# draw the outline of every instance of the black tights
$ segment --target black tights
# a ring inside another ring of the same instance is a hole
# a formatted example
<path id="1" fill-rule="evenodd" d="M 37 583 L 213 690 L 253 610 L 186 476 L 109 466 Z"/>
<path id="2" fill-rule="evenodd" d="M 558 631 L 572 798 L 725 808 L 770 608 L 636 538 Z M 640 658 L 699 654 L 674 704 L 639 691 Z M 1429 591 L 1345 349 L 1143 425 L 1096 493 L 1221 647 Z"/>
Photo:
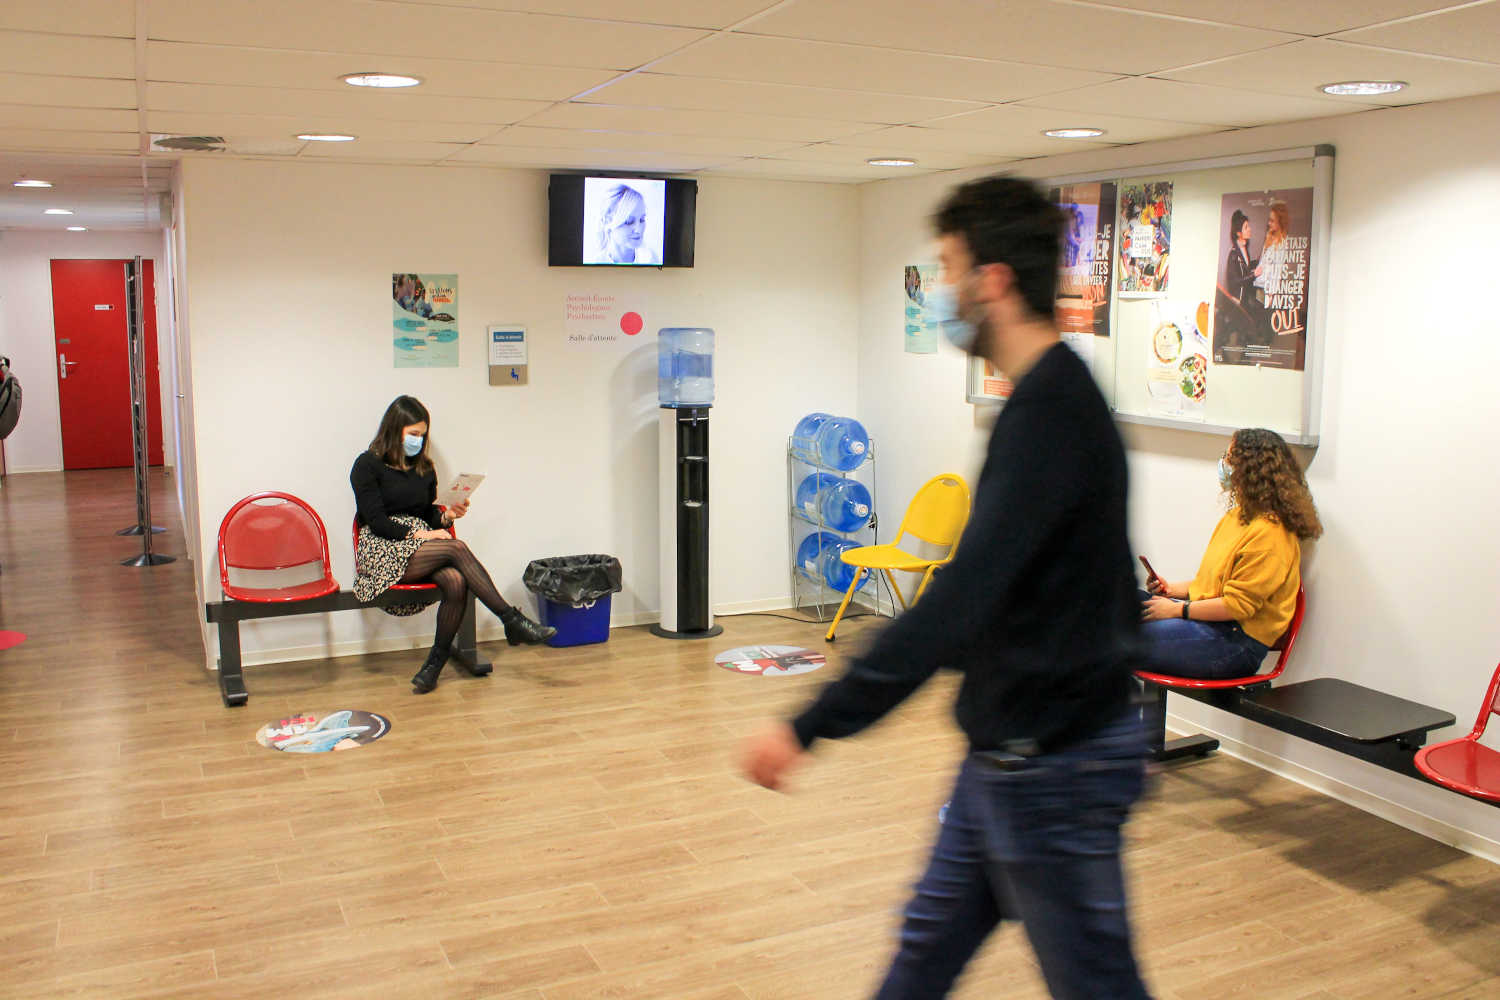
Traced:
<path id="1" fill-rule="evenodd" d="M 472 590 L 477 600 L 502 619 L 513 609 L 500 594 L 487 571 L 464 542 L 458 539 L 426 540 L 411 557 L 400 582 L 430 582 L 437 586 L 442 595 L 438 609 L 435 647 L 444 650 L 450 649 L 462 621 L 468 592 Z"/>

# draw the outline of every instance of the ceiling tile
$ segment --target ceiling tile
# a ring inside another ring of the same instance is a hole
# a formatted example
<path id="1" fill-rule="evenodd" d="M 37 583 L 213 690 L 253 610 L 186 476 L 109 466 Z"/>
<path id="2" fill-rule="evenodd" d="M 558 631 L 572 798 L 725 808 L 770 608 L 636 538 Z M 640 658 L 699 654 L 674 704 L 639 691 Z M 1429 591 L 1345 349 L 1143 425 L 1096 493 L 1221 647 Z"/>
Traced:
<path id="1" fill-rule="evenodd" d="M 896 96 L 817 88 L 669 76 L 640 72 L 589 95 L 588 102 L 772 114 L 794 114 L 829 119 L 888 124 L 902 124 L 979 108 L 983 103 Z"/>
<path id="2" fill-rule="evenodd" d="M 548 107 L 548 103 L 472 98 L 447 98 L 411 93 L 392 92 L 346 87 L 338 91 L 308 91 L 272 88 L 153 83 L 147 86 L 147 107 L 153 111 L 181 111 L 298 116 L 439 123 L 479 123 L 497 126 L 516 122 Z"/>
<path id="3" fill-rule="evenodd" d="M 1122 74 L 1142 74 L 1180 63 L 1182 52 L 1194 52 L 1203 60 L 1249 51 L 1292 40 L 1295 36 L 1255 29 L 1205 23 L 1099 7 L 1087 8 L 1051 0 L 993 0 L 981 4 L 968 0 L 930 0 L 917 11 L 908 0 L 864 0 L 853 17 L 847 0 L 802 0 L 762 18 L 746 29 L 751 33 L 883 46 L 897 49 L 1001 59 Z"/>
<path id="4" fill-rule="evenodd" d="M 1369 98 L 1339 98 L 1343 104 L 1373 106 L 1414 104 L 1500 91 L 1500 66 L 1383 50 L 1331 40 L 1316 39 L 1161 74 L 1171 79 L 1304 97 L 1317 95 L 1321 84 L 1345 80 L 1405 80 L 1411 85 L 1398 93 Z"/>
<path id="5" fill-rule="evenodd" d="M 133 109 L 136 105 L 134 80 L 96 79 L 49 75 L 19 74 L 0 72 L 0 93 L 7 104 L 27 104 L 44 106 Z"/>
<path id="6" fill-rule="evenodd" d="M 301 133 L 345 133 L 354 135 L 365 141 L 466 143 L 481 140 L 494 132 L 493 126 L 456 124 L 422 121 L 399 121 L 301 116 L 261 115 L 148 111 L 147 124 L 150 132 L 184 135 L 212 135 L 286 139 Z M 354 142 L 337 145 L 355 146 Z"/>
<path id="7" fill-rule="evenodd" d="M 1068 151 L 1066 141 L 1045 137 L 1037 130 L 995 133 L 912 126 L 903 126 L 869 132 L 845 139 L 835 140 L 835 144 L 876 148 L 882 151 L 869 155 L 910 156 L 924 163 L 933 155 L 969 154 L 980 157 L 986 163 L 999 162 L 1006 159 L 1037 156 Z M 1094 140 L 1089 143 L 1093 147 L 1116 145 L 1105 140 Z"/>
<path id="8" fill-rule="evenodd" d="M 776 0 L 632 0 L 628 4 L 615 0 L 441 0 L 444 5 L 500 10 L 525 11 L 585 18 L 714 29 L 724 28 L 775 4 Z"/>
<path id="9" fill-rule="evenodd" d="M 134 132 L 125 133 L 55 130 L 17 129 L 0 129 L 0 148 L 15 150 L 96 152 L 133 152 L 139 150 L 139 135 Z"/>
<path id="10" fill-rule="evenodd" d="M 1351 106 L 1334 98 L 1321 95 L 1297 97 L 1256 93 L 1236 88 L 1210 86 L 1143 77 L 1120 80 L 1096 86 L 1021 102 L 1025 106 L 1063 110 L 1087 114 L 1095 113 L 1126 116 L 1147 115 L 1178 121 L 1247 127 L 1272 122 L 1334 116 L 1349 113 Z"/>
<path id="11" fill-rule="evenodd" d="M 817 119 L 740 113 L 574 103 L 556 106 L 528 120 L 527 125 L 561 128 L 604 129 L 620 131 L 640 131 L 709 136 L 739 137 L 812 142 L 850 135 L 870 128 L 865 124 Z"/>
<path id="12" fill-rule="evenodd" d="M 543 128 L 518 126 L 506 129 L 486 141 L 485 145 L 517 146 L 535 148 L 562 148 L 648 152 L 667 152 L 714 156 L 750 156 L 774 153 L 787 147 L 787 141 L 725 137 L 690 136 L 641 132 Z"/>
<path id="13" fill-rule="evenodd" d="M 1044 144 L 1045 154 L 1065 153 L 1094 140 L 1053 139 L 1040 134 L 1046 130 L 1070 127 L 1098 127 L 1106 131 L 1097 141 L 1105 143 L 1130 143 L 1220 131 L 1224 128 L 1223 124 L 1190 123 L 1119 116 L 1097 113 L 1083 113 L 1026 107 L 1019 105 L 1007 105 L 931 123 L 933 128 L 987 133 L 1016 139 L 1017 143 L 1032 149 L 1038 139 Z"/>
<path id="14" fill-rule="evenodd" d="M 137 128 L 137 111 L 131 110 L 50 107 L 20 105 L 0 105 L 0 128 L 51 129 L 86 131 L 134 132 Z"/>
<path id="15" fill-rule="evenodd" d="M 737 161 L 714 168 L 709 172 L 729 176 L 767 176 L 784 181 L 807 181 L 825 183 L 857 183 L 935 173 L 936 171 L 919 167 L 907 168 L 874 167 L 864 164 L 849 166 L 844 164 L 764 158 Z"/>
<path id="16" fill-rule="evenodd" d="M 1500 3 L 1491 2 L 1456 9 L 1394 24 L 1347 32 L 1335 37 L 1348 41 L 1408 51 L 1448 56 L 1500 64 Z"/>
<path id="17" fill-rule="evenodd" d="M 596 151 L 521 147 L 471 146 L 454 156 L 448 163 L 469 165 L 486 164 L 528 166 L 570 170 L 645 170 L 664 173 L 691 173 L 713 165 L 731 162 L 731 158 L 663 152 Z"/>
<path id="18" fill-rule="evenodd" d="M 566 18 L 537 14 L 350 0 L 214 0 L 152 0 L 150 30 L 152 39 L 344 53 L 366 57 L 350 59 L 349 72 L 386 69 L 383 64 L 371 61 L 370 56 L 404 57 L 412 52 L 441 52 L 445 58 L 454 59 L 624 69 L 631 69 L 706 35 L 696 30 Z"/>
<path id="19" fill-rule="evenodd" d="M 126 79 L 135 80 L 134 41 L 125 39 L 10 31 L 0 31 L 0 63 L 9 72 Z"/>
<path id="20" fill-rule="evenodd" d="M 409 142 L 387 141 L 352 143 L 307 143 L 299 158 L 325 160 L 348 160 L 370 162 L 411 162 L 432 163 L 448 157 L 466 147 L 452 143 L 417 141 Z"/>
<path id="21" fill-rule="evenodd" d="M 340 78 L 351 71 L 351 65 L 364 66 L 364 58 L 336 54 L 171 42 L 151 42 L 148 47 L 147 62 L 151 81 L 353 92 Z M 406 56 L 381 60 L 383 70 L 417 76 L 425 82 L 409 96 L 476 97 L 550 101 L 563 100 L 610 80 L 616 71 Z"/>
<path id="22" fill-rule="evenodd" d="M 867 159 L 900 156 L 915 159 L 920 168 L 941 170 L 993 165 L 1010 161 L 1008 157 L 952 151 L 926 151 L 919 153 L 892 149 L 882 145 L 854 145 L 825 143 L 786 149 L 777 153 L 775 158 L 784 160 L 839 164 L 854 168 L 868 167 Z M 900 172 L 910 168 L 887 168 Z"/>
<path id="23" fill-rule="evenodd" d="M 861 46 L 736 34 L 710 39 L 651 66 L 656 73 L 953 99 L 976 100 L 999 103 L 1112 80 L 1111 74 L 954 56 L 944 56 Z"/>
<path id="24" fill-rule="evenodd" d="M 5 0 L 0 5 L 0 29 L 64 33 L 77 32 L 81 26 L 87 26 L 88 35 L 134 38 L 135 3 L 124 0 L 70 0 L 66 4 L 53 0 Z"/>
<path id="25" fill-rule="evenodd" d="M 1455 0 L 1360 0 L 1356 2 L 1330 2 L 1323 0 L 1263 0 L 1247 3 L 1242 0 L 1095 0 L 1102 6 L 1154 12 L 1307 35 L 1320 35 L 1450 6 Z"/>

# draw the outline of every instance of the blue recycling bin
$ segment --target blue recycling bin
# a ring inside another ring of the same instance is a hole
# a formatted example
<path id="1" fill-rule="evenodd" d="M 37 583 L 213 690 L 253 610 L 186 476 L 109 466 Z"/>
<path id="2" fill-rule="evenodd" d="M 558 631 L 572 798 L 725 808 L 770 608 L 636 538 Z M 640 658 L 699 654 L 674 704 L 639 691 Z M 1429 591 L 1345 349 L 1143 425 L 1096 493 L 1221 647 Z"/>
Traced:
<path id="1" fill-rule="evenodd" d="M 547 646 L 564 647 L 605 642 L 609 638 L 611 595 L 606 595 L 595 600 L 572 605 L 543 597 L 539 597 L 539 612 L 541 623 L 558 629 L 556 634 L 546 641 Z"/>
<path id="2" fill-rule="evenodd" d="M 612 594 L 621 590 L 622 568 L 617 558 L 608 555 L 588 554 L 534 560 L 528 564 L 523 574 L 523 584 L 537 597 L 540 623 L 557 628 L 557 633 L 545 642 L 548 646 L 561 647 L 605 642 L 608 638 Z"/>

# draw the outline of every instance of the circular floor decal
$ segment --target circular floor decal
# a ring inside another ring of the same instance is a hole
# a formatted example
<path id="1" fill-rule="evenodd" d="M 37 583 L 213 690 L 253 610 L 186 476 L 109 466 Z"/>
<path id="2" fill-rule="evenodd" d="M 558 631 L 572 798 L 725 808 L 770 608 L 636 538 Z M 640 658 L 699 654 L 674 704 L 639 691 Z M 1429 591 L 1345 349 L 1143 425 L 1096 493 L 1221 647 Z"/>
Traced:
<path id="1" fill-rule="evenodd" d="M 382 715 L 356 710 L 341 710 L 330 713 L 304 712 L 266 724 L 256 734 L 256 739 L 261 745 L 284 752 L 303 753 L 317 753 L 354 749 L 379 739 L 391 729 L 391 721 Z"/>
<path id="2" fill-rule="evenodd" d="M 18 645 L 25 641 L 27 636 L 20 632 L 0 630 L 0 650 L 8 649 Z"/>
<path id="3" fill-rule="evenodd" d="M 755 645 L 735 648 L 718 654 L 714 660 L 719 667 L 739 673 L 769 676 L 780 676 L 807 673 L 823 667 L 826 663 L 826 657 L 821 653 L 799 647 L 775 645 Z"/>

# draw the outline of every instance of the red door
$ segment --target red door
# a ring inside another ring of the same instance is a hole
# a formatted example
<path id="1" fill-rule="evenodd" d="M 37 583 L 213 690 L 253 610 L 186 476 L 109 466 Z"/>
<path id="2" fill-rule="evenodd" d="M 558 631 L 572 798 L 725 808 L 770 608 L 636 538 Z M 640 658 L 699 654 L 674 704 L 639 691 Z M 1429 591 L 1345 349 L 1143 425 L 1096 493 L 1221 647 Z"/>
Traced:
<path id="1" fill-rule="evenodd" d="M 133 465 L 125 272 L 123 260 L 51 260 L 51 269 L 64 469 L 128 467 Z M 149 465 L 162 465 L 161 422 L 153 264 L 144 260 L 144 303 Z"/>

